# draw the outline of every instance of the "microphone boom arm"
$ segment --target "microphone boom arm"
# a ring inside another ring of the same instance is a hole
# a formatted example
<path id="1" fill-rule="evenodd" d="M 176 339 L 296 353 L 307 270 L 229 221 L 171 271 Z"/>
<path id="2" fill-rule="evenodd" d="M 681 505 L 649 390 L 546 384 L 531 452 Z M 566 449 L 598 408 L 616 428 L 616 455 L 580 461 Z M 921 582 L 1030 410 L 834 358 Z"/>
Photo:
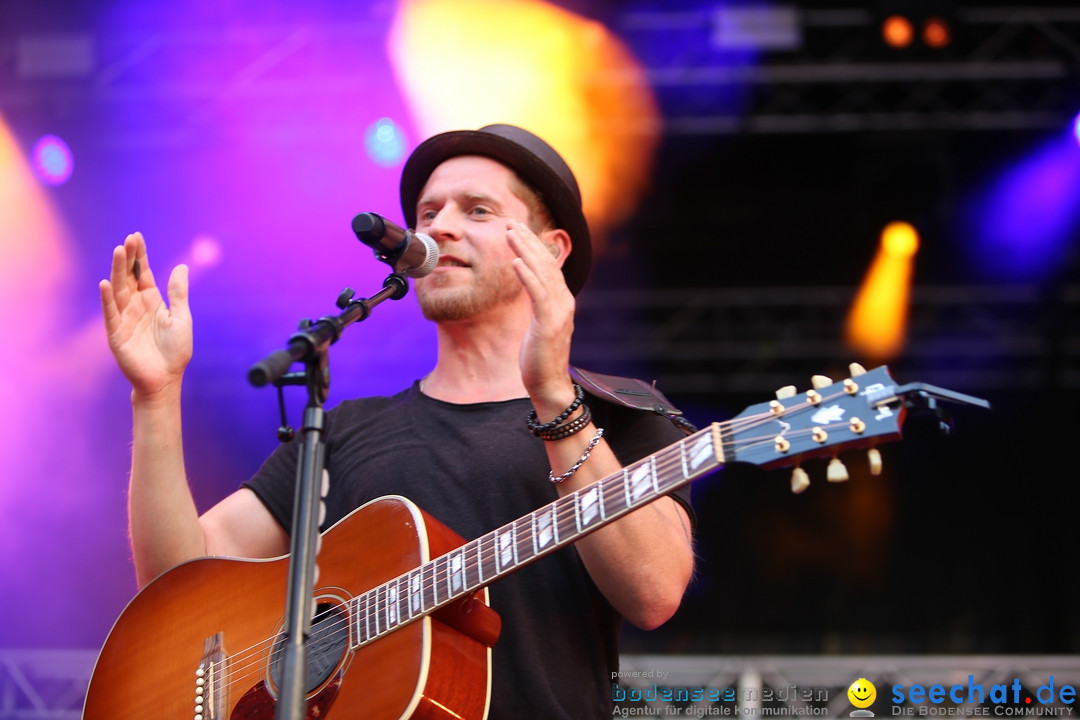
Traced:
<path id="1" fill-rule="evenodd" d="M 382 289 L 370 298 L 353 299 L 354 292 L 347 288 L 340 294 L 336 304 L 343 310 L 340 314 L 325 316 L 314 322 L 307 320 L 302 322 L 299 330 L 290 337 L 284 349 L 274 351 L 252 366 L 248 372 L 248 380 L 254 387 L 262 387 L 276 382 L 288 372 L 294 364 L 324 353 L 329 346 L 337 341 L 345 328 L 355 322 L 367 319 L 373 309 L 387 299 L 399 300 L 408 293 L 407 279 L 397 273 L 393 273 L 384 280 Z"/>

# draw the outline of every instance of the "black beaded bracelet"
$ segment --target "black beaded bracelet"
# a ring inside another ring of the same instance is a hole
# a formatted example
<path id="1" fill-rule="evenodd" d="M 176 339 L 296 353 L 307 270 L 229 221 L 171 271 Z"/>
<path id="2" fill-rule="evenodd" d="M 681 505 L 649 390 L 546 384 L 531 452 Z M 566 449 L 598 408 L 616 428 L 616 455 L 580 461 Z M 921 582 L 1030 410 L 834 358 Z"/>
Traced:
<path id="1" fill-rule="evenodd" d="M 584 399 L 584 391 L 582 387 L 575 382 L 574 385 L 576 395 L 574 401 L 558 416 L 553 420 L 547 423 L 539 423 L 535 409 L 531 410 L 526 420 L 527 425 L 530 431 L 538 437 L 543 433 L 553 430 L 566 420 L 582 403 Z"/>
<path id="2" fill-rule="evenodd" d="M 573 435 L 584 429 L 592 420 L 592 414 L 588 405 L 582 405 L 583 413 L 573 420 L 563 425 L 558 426 L 554 429 L 541 431 L 534 431 L 535 436 L 545 441 L 555 441 L 564 439 Z"/>

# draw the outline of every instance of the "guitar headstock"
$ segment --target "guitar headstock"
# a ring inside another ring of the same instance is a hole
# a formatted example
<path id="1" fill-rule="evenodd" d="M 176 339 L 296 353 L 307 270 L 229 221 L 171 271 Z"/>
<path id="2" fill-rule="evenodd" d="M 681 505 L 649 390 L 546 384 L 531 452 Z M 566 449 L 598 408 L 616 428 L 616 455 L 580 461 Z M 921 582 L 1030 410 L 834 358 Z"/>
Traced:
<path id="1" fill-rule="evenodd" d="M 725 450 L 730 460 L 754 464 L 767 469 L 795 466 L 791 490 L 799 493 L 809 485 L 809 478 L 800 465 L 806 459 L 832 456 L 827 472 L 829 481 L 847 480 L 847 470 L 836 456 L 842 451 L 857 448 L 868 448 L 871 474 L 880 474 L 881 460 L 876 445 L 899 439 L 908 406 L 936 409 L 936 398 L 986 407 L 990 406 L 985 401 L 920 383 L 897 386 L 885 365 L 868 372 L 853 363 L 850 377 L 839 382 L 815 375 L 810 390 L 798 394 L 792 386 L 778 391 L 776 400 L 750 406 L 727 424 Z"/>

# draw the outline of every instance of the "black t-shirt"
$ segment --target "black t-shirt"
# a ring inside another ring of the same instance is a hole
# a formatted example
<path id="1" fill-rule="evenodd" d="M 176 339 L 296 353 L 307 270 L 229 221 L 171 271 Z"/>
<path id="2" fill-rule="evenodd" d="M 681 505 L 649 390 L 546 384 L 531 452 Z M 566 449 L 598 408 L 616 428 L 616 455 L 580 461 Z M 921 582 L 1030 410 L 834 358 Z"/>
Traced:
<path id="1" fill-rule="evenodd" d="M 343 402 L 326 415 L 326 464 L 330 479 L 324 530 L 367 502 L 386 495 L 402 495 L 467 540 L 474 539 L 557 499 L 556 489 L 548 480 L 549 465 L 543 443 L 531 435 L 524 422 L 532 405 L 528 399 L 461 405 L 443 402 L 424 395 L 416 384 L 392 397 L 372 397 Z M 621 618 L 595 587 L 572 545 L 523 568 L 491 586 L 491 605 L 502 618 L 502 635 L 493 648 L 491 718 L 586 718 L 612 715 L 611 673 L 618 669 L 618 640 Z M 655 414 L 616 406 L 589 395 L 587 401 L 610 446 L 623 464 L 628 464 L 677 441 L 685 435 L 668 420 Z M 283 527 L 290 528 L 300 437 L 276 450 L 245 486 L 251 488 Z M 675 497 L 690 510 L 687 487 Z"/>

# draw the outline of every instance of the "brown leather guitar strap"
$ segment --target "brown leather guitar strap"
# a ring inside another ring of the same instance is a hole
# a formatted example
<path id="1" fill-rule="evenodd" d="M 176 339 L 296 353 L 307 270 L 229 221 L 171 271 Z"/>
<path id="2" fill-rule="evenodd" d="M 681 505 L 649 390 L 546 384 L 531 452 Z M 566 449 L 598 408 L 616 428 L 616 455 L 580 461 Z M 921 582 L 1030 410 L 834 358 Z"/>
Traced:
<path id="1" fill-rule="evenodd" d="M 634 409 L 653 412 L 667 418 L 686 434 L 691 434 L 697 430 L 683 415 L 654 385 L 639 379 L 601 374 L 571 366 L 570 373 L 573 380 L 589 393 L 613 403 Z"/>

